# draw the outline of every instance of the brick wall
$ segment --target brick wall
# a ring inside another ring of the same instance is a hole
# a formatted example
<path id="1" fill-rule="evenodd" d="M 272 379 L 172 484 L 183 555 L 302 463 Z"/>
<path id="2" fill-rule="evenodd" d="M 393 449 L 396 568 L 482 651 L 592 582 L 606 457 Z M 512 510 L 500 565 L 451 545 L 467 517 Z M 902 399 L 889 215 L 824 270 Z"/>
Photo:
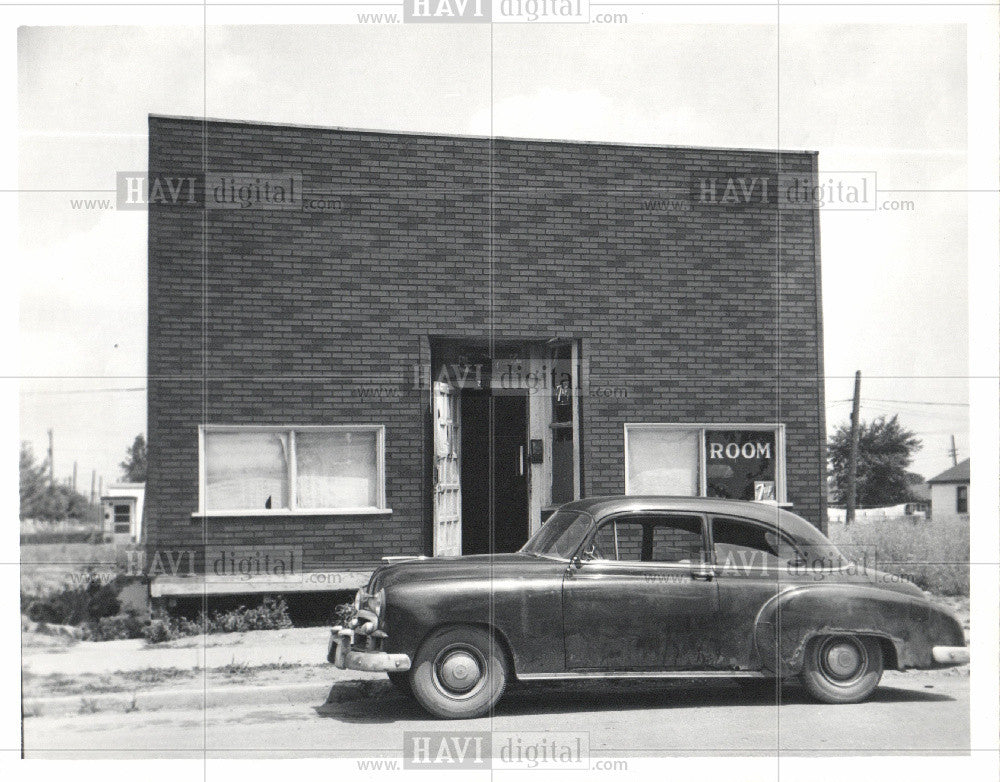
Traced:
<path id="1" fill-rule="evenodd" d="M 627 399 L 582 399 L 584 495 L 623 492 L 623 422 L 784 422 L 787 426 L 788 495 L 795 511 L 817 524 L 825 515 L 823 450 L 824 433 L 816 212 L 757 202 L 735 206 L 698 202 L 692 184 L 705 177 L 775 177 L 779 157 L 773 152 L 456 138 L 150 117 L 149 169 L 153 174 L 201 171 L 300 173 L 305 194 L 340 197 L 340 211 L 228 210 L 152 204 L 149 213 L 149 459 L 147 545 L 167 549 L 197 543 L 303 545 L 306 568 L 321 569 L 365 565 L 387 554 L 430 553 L 426 440 L 427 393 L 414 389 L 413 366 L 428 361 L 428 337 L 492 337 L 502 339 L 578 338 L 594 386 L 627 388 Z M 381 424 L 386 426 L 386 493 L 391 516 L 198 519 L 198 423 L 219 424 Z M 812 153 L 781 153 L 781 171 L 816 175 Z M 362 396 L 372 386 L 382 387 L 381 397 Z"/>

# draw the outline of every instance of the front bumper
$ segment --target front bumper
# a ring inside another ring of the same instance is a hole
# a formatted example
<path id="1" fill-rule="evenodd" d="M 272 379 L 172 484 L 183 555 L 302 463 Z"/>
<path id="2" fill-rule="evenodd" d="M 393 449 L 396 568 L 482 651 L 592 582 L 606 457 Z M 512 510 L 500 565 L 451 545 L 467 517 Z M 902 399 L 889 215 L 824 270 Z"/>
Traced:
<path id="1" fill-rule="evenodd" d="M 936 646 L 932 648 L 932 658 L 935 664 L 939 666 L 954 666 L 970 663 L 970 651 L 968 647 L 962 646 Z"/>
<path id="2" fill-rule="evenodd" d="M 404 672 L 410 669 L 411 661 L 408 655 L 401 653 L 388 653 L 371 649 L 353 649 L 355 631 L 346 628 L 336 627 L 332 630 L 327 659 L 337 667 L 343 669 L 377 672 Z"/>

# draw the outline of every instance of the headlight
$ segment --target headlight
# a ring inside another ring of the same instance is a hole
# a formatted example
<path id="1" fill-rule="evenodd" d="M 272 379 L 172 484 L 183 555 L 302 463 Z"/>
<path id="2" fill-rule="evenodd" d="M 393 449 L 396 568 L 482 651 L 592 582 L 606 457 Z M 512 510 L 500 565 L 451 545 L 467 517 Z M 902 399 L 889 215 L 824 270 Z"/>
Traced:
<path id="1" fill-rule="evenodd" d="M 370 598 L 369 605 L 370 609 L 378 618 L 381 623 L 382 613 L 385 603 L 385 594 L 384 589 L 380 589 L 375 595 Z"/>
<path id="2" fill-rule="evenodd" d="M 355 599 L 355 604 L 357 615 L 356 623 L 362 624 L 366 622 L 373 622 L 376 628 L 381 625 L 382 615 L 385 604 L 385 591 L 381 589 L 374 594 L 369 594 L 363 590 L 359 590 Z"/>

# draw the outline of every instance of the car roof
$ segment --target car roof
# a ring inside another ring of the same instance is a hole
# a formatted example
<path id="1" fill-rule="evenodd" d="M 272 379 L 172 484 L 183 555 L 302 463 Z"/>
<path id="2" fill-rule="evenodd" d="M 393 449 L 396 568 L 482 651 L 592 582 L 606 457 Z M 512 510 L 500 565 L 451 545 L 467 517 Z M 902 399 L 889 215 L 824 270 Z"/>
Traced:
<path id="1" fill-rule="evenodd" d="M 649 495 L 614 495 L 593 497 L 577 500 L 564 505 L 560 509 L 585 511 L 599 521 L 608 515 L 625 512 L 653 512 L 676 511 L 696 513 L 714 513 L 742 517 L 778 528 L 799 541 L 817 543 L 829 542 L 819 529 L 804 519 L 774 504 L 726 499 L 683 496 Z"/>

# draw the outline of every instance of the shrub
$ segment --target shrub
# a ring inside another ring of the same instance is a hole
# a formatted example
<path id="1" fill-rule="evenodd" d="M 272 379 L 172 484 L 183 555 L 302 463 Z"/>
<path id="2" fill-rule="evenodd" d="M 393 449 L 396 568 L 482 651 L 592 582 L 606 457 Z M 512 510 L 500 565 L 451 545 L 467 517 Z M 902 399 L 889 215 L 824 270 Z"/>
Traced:
<path id="1" fill-rule="evenodd" d="M 99 579 L 85 576 L 83 583 L 69 584 L 43 595 L 21 592 L 21 611 L 33 621 L 55 624 L 80 625 L 99 622 L 103 618 L 118 614 L 120 607 L 117 596 L 121 588 L 118 577 L 106 583 Z"/>
<path id="2" fill-rule="evenodd" d="M 261 630 L 286 629 L 293 626 L 284 599 L 267 597 L 259 606 L 251 608 L 244 606 L 225 612 L 216 611 L 209 615 L 202 613 L 194 620 L 181 617 L 171 617 L 164 613 L 154 617 L 144 630 L 143 635 L 150 644 L 160 643 L 180 637 L 193 635 Z"/>
<path id="3" fill-rule="evenodd" d="M 96 622 L 88 624 L 85 630 L 84 639 L 94 641 L 101 641 L 131 639 L 144 637 L 147 624 L 133 613 L 127 613 L 108 617 L 103 617 Z"/>
<path id="4" fill-rule="evenodd" d="M 830 537 L 850 560 L 860 561 L 864 558 L 869 566 L 910 580 L 922 589 L 941 595 L 952 596 L 969 596 L 970 522 L 968 517 L 933 520 L 894 519 L 844 525 L 830 525 Z"/>
<path id="5" fill-rule="evenodd" d="M 151 644 L 162 643 L 173 639 L 175 636 L 169 617 L 165 618 L 154 618 L 150 622 L 143 630 L 143 637 Z"/>

